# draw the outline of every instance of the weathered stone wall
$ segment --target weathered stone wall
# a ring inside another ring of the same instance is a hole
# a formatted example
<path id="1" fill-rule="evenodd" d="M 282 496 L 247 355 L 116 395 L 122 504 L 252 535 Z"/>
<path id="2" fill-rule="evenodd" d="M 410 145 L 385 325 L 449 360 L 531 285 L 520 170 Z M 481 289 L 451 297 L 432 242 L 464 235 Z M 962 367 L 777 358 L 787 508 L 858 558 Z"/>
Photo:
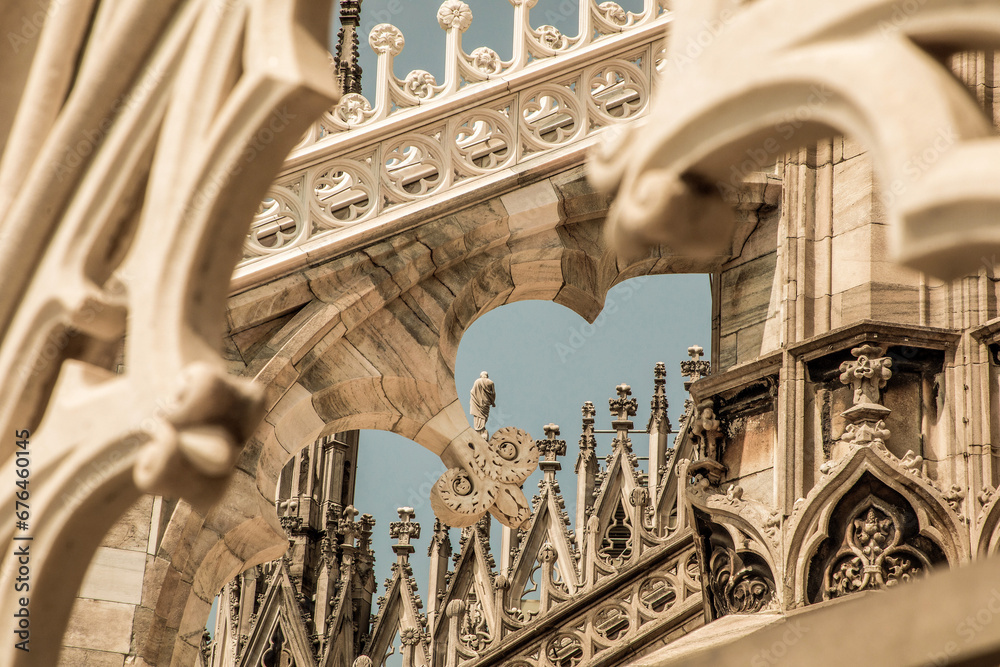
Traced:
<path id="1" fill-rule="evenodd" d="M 59 663 L 60 667 L 122 667 L 127 659 L 135 655 L 137 639 L 145 636 L 152 614 L 148 601 L 156 598 L 156 591 L 144 589 L 145 570 L 152 562 L 174 503 L 159 497 L 144 495 L 131 507 L 105 536 L 87 572 L 72 611 Z"/>

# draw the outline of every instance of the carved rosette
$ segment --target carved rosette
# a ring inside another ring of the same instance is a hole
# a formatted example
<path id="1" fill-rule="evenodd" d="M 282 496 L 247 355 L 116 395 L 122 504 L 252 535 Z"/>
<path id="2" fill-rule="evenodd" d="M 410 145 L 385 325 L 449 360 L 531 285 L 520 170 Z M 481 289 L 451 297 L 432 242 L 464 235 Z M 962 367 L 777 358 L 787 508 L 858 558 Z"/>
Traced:
<path id="1" fill-rule="evenodd" d="M 356 125 L 361 123 L 371 116 L 372 108 L 368 100 L 362 95 L 355 93 L 351 93 L 342 98 L 336 112 L 338 118 L 349 125 Z"/>
<path id="2" fill-rule="evenodd" d="M 471 10 L 468 5 L 460 0 L 446 0 L 440 7 L 437 13 L 437 19 L 440 26 L 444 30 L 456 29 L 460 32 L 464 32 L 471 24 L 473 17 Z"/>
<path id="3" fill-rule="evenodd" d="M 433 96 L 435 87 L 437 84 L 435 77 L 431 73 L 424 70 L 413 70 L 407 74 L 403 84 L 403 89 L 411 95 L 419 99 L 428 99 Z"/>
<path id="4" fill-rule="evenodd" d="M 375 26 L 371 31 L 369 35 L 369 43 L 373 50 L 378 54 L 387 54 L 395 56 L 401 52 L 405 45 L 405 40 L 401 31 L 396 27 L 387 23 L 383 23 Z"/>
<path id="5" fill-rule="evenodd" d="M 488 47 L 478 47 L 471 52 L 470 57 L 472 66 L 478 71 L 484 74 L 498 74 L 502 71 L 503 64 L 501 59 L 497 52 Z"/>

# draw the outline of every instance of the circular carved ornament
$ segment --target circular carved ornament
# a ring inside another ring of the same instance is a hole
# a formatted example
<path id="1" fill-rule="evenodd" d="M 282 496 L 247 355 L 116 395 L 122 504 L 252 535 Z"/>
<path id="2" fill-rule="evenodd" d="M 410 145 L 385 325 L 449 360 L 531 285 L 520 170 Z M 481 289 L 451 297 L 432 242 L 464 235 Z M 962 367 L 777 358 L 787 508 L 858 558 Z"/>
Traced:
<path id="1" fill-rule="evenodd" d="M 492 505 L 499 489 L 495 481 L 481 477 L 474 478 L 461 468 L 451 468 L 444 473 L 433 486 L 431 493 L 431 505 L 437 517 L 447 524 L 454 527 L 464 527 L 474 524 Z"/>
<path id="2" fill-rule="evenodd" d="M 521 484 L 537 468 L 539 457 L 539 452 L 536 444 L 528 433 L 514 427 L 504 427 L 494 432 L 489 441 L 490 459 L 486 467 L 491 477 L 502 483 Z"/>

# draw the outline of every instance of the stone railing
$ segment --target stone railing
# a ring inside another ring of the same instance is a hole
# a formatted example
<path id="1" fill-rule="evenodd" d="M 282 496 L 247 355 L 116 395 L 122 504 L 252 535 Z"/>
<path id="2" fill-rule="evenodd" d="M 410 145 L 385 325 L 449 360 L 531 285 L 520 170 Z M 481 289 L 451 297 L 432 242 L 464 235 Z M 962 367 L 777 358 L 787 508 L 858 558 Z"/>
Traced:
<path id="1" fill-rule="evenodd" d="M 260 205 L 245 243 L 242 273 L 253 272 L 295 249 L 313 250 L 358 229 L 372 226 L 374 219 L 387 211 L 429 198 L 467 181 L 496 173 L 587 138 L 602 127 L 626 121 L 646 112 L 654 79 L 663 59 L 666 23 L 671 20 L 662 0 L 646 0 L 643 13 L 628 13 L 615 3 L 580 0 L 580 33 L 570 38 L 551 26 L 530 27 L 530 0 L 514 0 L 513 58 L 505 62 L 488 46 L 465 53 L 460 38 L 473 19 L 469 7 L 459 0 L 446 0 L 436 15 L 447 36 L 445 80 L 440 85 L 428 71 L 414 70 L 401 80 L 393 74 L 393 60 L 404 48 L 402 31 L 388 23 L 375 26 L 368 41 L 379 57 L 374 105 L 361 95 L 349 94 L 315 123 L 288 157 L 283 170 Z"/>

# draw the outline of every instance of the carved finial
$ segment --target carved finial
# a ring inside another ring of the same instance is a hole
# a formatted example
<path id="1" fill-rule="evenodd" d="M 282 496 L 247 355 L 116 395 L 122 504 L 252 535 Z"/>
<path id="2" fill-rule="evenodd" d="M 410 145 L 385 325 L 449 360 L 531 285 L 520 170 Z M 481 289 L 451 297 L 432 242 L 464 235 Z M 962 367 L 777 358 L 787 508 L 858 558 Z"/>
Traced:
<path id="1" fill-rule="evenodd" d="M 583 417 L 583 422 L 585 426 L 588 424 L 593 425 L 596 414 L 596 410 L 594 404 L 590 401 L 586 401 L 582 406 L 581 410 Z"/>
<path id="2" fill-rule="evenodd" d="M 345 545 L 350 547 L 354 547 L 354 541 L 361 537 L 362 526 L 354 520 L 360 513 L 353 505 L 349 505 L 343 510 L 343 514 L 338 523 L 337 532 L 343 536 Z"/>
<path id="3" fill-rule="evenodd" d="M 631 387 L 627 384 L 621 384 L 616 387 L 617 399 L 609 399 L 609 405 L 612 415 L 620 421 L 627 421 L 629 417 L 634 416 L 637 410 L 637 400 L 633 398 L 629 398 L 631 395 Z"/>
<path id="4" fill-rule="evenodd" d="M 420 524 L 412 521 L 415 517 L 415 510 L 411 507 L 402 507 L 397 509 L 400 521 L 390 523 L 389 530 L 390 538 L 398 540 L 397 544 L 391 546 L 398 558 L 404 561 L 408 559 L 409 554 L 413 553 L 415 549 L 410 543 L 410 539 L 419 539 L 421 527 Z"/>
<path id="5" fill-rule="evenodd" d="M 667 373 L 666 371 L 666 367 L 664 362 L 657 362 L 654 368 L 654 384 L 658 386 L 661 385 L 665 385 L 666 377 Z"/>
<path id="6" fill-rule="evenodd" d="M 335 60 L 337 78 L 342 90 L 342 95 L 353 94 L 360 94 L 362 90 L 361 79 L 362 71 L 359 65 L 359 42 L 357 32 L 360 22 L 361 0 L 340 0 L 340 19 L 341 27 L 338 33 L 338 41 Z"/>
<path id="7" fill-rule="evenodd" d="M 463 33 L 471 24 L 473 17 L 471 10 L 468 5 L 460 0 L 445 0 L 437 12 L 437 19 L 440 26 L 443 30 L 448 30 L 455 29 Z"/>
<path id="8" fill-rule="evenodd" d="M 616 449 L 623 448 L 631 454 L 631 441 L 628 433 L 633 429 L 634 425 L 630 418 L 636 414 L 638 404 L 637 399 L 631 397 L 631 387 L 624 383 L 616 386 L 617 399 L 609 399 L 609 404 L 612 416 L 616 418 L 612 422 L 612 428 L 617 431 L 617 436 L 612 443 Z"/>
<path id="9" fill-rule="evenodd" d="M 541 454 L 545 457 L 539 463 L 539 467 L 543 470 L 545 480 L 553 483 L 555 471 L 561 470 L 561 466 L 555 457 L 565 455 L 567 450 L 566 441 L 558 439 L 560 432 L 559 426 L 550 422 L 543 427 L 546 437 L 545 439 L 535 441 L 536 446 Z"/>
<path id="10" fill-rule="evenodd" d="M 711 368 L 710 362 L 701 360 L 704 355 L 704 349 L 698 345 L 694 345 L 688 348 L 688 353 L 690 360 L 680 362 L 681 374 L 685 377 L 689 378 L 685 383 L 685 390 L 689 389 L 691 384 L 701 378 L 710 374 Z"/>
<path id="11" fill-rule="evenodd" d="M 892 364 L 891 358 L 884 356 L 885 348 L 867 343 L 851 350 L 851 354 L 856 357 L 856 360 L 843 362 L 840 367 L 841 374 L 840 379 L 843 384 L 852 386 L 854 392 L 853 401 L 855 405 L 864 404 L 880 404 L 880 392 L 892 375 L 890 368 Z"/>

